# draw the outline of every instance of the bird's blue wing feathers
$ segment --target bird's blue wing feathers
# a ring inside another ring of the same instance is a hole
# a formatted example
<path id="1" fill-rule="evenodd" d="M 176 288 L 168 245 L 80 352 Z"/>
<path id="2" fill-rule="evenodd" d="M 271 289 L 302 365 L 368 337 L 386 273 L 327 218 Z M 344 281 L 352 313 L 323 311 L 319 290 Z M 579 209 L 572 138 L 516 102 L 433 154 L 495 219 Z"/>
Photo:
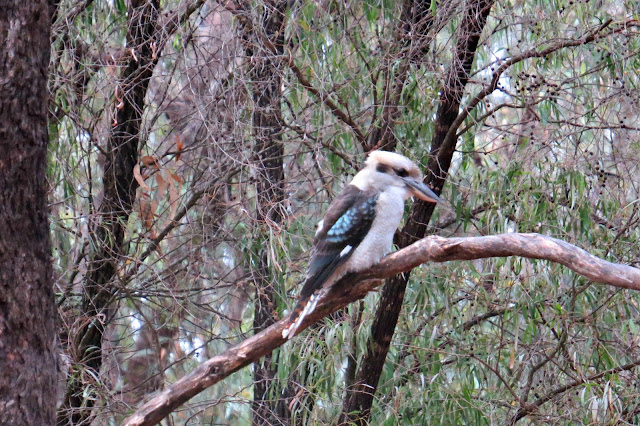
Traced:
<path id="1" fill-rule="evenodd" d="M 310 263 L 306 280 L 300 296 L 308 296 L 321 287 L 336 269 L 348 259 L 368 233 L 375 217 L 375 207 L 378 193 L 367 193 L 356 189 L 347 189 L 330 207 L 325 216 L 323 227 L 316 237 L 315 251 Z"/>

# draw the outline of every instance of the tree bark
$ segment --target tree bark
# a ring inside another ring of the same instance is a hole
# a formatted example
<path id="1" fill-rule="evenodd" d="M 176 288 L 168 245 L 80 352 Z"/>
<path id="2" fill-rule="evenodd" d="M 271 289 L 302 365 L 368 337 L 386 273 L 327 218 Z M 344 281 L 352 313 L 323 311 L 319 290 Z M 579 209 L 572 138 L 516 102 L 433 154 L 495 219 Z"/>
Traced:
<path id="1" fill-rule="evenodd" d="M 46 174 L 46 157 L 49 138 L 47 124 L 48 91 L 47 84 L 50 49 L 51 16 L 48 1 L 4 1 L 0 13 L 0 159 L 0 425 L 49 425 L 54 423 L 55 415 L 57 367 L 56 314 L 52 284 L 51 248 L 49 234 Z"/>
<path id="2" fill-rule="evenodd" d="M 457 42 L 452 61 L 441 92 L 440 101 L 436 117 L 435 128 L 426 175 L 426 182 L 438 195 L 442 191 L 448 172 L 455 147 L 456 138 L 448 139 L 446 137 L 457 116 L 461 101 L 469 76 L 481 35 L 494 0 L 472 0 L 467 6 L 457 33 Z M 371 329 L 371 336 L 366 353 L 353 383 L 346 391 L 341 422 L 363 425 L 367 423 L 374 397 L 402 306 L 406 287 L 410 274 L 406 273 L 389 279 L 382 292 Z M 403 229 L 398 242 L 399 247 L 403 247 L 423 237 L 434 208 L 433 203 L 417 202 L 414 206 L 409 220 Z"/>

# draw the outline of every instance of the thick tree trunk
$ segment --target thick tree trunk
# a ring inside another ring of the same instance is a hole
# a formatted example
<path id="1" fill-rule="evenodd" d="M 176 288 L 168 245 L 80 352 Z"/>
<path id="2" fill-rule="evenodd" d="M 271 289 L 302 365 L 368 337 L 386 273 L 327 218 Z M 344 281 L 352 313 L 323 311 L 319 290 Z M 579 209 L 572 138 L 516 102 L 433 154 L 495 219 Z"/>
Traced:
<path id="1" fill-rule="evenodd" d="M 117 109 L 115 125 L 107 144 L 103 178 L 104 194 L 99 213 L 100 221 L 94 230 L 92 246 L 96 248 L 91 257 L 84 285 L 82 312 L 87 319 L 70 344 L 74 348 L 68 352 L 75 355 L 74 361 L 79 369 L 88 368 L 98 375 L 102 364 L 102 343 L 105 324 L 104 319 L 109 309 L 114 289 L 111 283 L 116 271 L 116 265 L 126 250 L 124 246 L 125 228 L 133 206 L 137 185 L 133 175 L 133 170 L 138 161 L 139 135 L 147 88 L 156 62 L 154 46 L 159 9 L 159 1 L 134 0 L 130 2 L 127 35 L 127 48 L 132 54 L 122 76 L 121 82 L 116 89 L 116 102 L 121 102 Z M 95 395 L 88 397 L 79 371 L 71 374 L 66 394 L 58 416 L 58 424 L 78 424 L 88 419 L 96 399 Z"/>
<path id="2" fill-rule="evenodd" d="M 457 116 L 461 101 L 482 32 L 494 0 L 473 0 L 468 3 L 457 34 L 458 39 L 452 62 L 442 89 L 426 177 L 427 184 L 439 195 L 445 183 L 455 147 L 456 140 L 447 140 L 446 136 Z M 383 289 L 372 327 L 367 351 L 352 385 L 348 388 L 343 407 L 342 421 L 360 425 L 367 424 L 379 380 L 402 306 L 406 287 L 410 274 L 406 273 L 389 279 Z M 423 237 L 435 206 L 431 203 L 419 202 L 414 205 L 410 219 L 403 229 L 399 243 L 401 248 L 406 246 Z"/>
<path id="3" fill-rule="evenodd" d="M 57 361 L 55 317 L 56 313 L 52 284 L 51 254 L 47 208 L 46 159 L 48 140 L 47 117 L 48 95 L 47 82 L 50 53 L 50 35 L 51 21 L 48 1 L 4 1 L 0 11 L 0 172 L 0 425 L 51 425 L 55 418 Z"/>

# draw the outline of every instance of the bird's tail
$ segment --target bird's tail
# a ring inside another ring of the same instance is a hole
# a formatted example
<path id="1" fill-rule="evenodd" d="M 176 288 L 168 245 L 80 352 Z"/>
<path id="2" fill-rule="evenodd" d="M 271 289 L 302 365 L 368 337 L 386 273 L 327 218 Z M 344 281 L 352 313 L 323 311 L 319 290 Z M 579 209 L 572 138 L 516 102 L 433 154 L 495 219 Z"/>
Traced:
<path id="1" fill-rule="evenodd" d="M 282 331 L 283 338 L 291 340 L 295 336 L 298 329 L 302 323 L 305 317 L 314 311 L 320 298 L 326 291 L 321 290 L 311 294 L 309 297 L 300 299 L 289 317 L 290 325 Z"/>

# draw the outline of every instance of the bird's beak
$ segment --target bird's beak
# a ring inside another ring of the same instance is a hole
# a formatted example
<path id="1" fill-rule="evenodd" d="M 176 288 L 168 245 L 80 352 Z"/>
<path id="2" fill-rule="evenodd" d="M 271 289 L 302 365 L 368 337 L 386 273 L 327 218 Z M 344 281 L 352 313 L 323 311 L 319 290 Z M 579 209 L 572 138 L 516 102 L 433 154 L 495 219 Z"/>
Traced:
<path id="1" fill-rule="evenodd" d="M 409 188 L 411 188 L 412 193 L 419 198 L 425 201 L 436 203 L 442 202 L 442 200 L 429 188 L 423 183 L 415 180 L 411 178 L 404 178 L 403 180 Z"/>

